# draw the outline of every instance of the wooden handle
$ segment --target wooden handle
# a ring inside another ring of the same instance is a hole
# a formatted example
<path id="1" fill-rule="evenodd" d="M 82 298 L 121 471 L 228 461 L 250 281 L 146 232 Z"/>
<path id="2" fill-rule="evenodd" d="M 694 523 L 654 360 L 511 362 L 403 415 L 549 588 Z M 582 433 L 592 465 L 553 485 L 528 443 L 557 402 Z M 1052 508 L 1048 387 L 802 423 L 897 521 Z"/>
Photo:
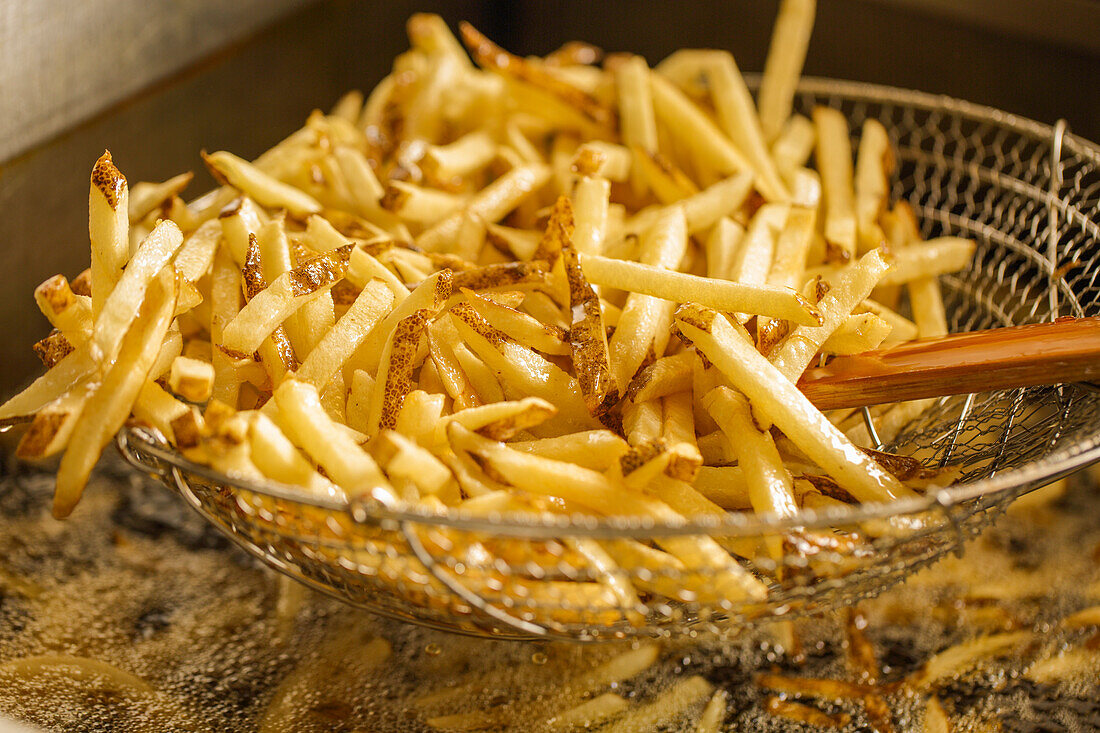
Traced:
<path id="1" fill-rule="evenodd" d="M 838 356 L 824 366 L 807 370 L 797 385 L 819 409 L 862 406 L 924 398 L 1011 388 L 1095 380 L 1100 378 L 1100 317 L 1080 318 L 1063 318 L 1051 323 L 1028 325 L 954 334 L 940 338 L 919 340 L 884 349 L 851 356 Z"/>

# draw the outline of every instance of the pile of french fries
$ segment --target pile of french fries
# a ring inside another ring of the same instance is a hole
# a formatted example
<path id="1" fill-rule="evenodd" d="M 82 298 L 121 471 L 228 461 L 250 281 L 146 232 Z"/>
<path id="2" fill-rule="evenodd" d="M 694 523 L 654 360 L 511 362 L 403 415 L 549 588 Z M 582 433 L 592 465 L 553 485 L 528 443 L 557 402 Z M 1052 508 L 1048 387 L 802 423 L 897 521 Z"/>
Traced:
<path id="1" fill-rule="evenodd" d="M 2 420 L 31 419 L 17 454 L 30 460 L 62 453 L 53 508 L 59 518 L 71 513 L 102 450 L 128 421 L 154 428 L 185 457 L 235 477 L 297 486 L 307 496 L 488 516 L 498 514 L 632 516 L 663 524 L 733 511 L 793 517 L 802 509 L 913 497 L 929 476 L 912 460 L 875 452 L 859 413 L 818 411 L 795 386 L 804 369 L 826 358 L 947 332 L 937 277 L 968 265 L 975 245 L 952 236 L 922 242 L 912 210 L 888 196 L 893 159 L 888 132 L 874 119 L 863 124 L 854 158 L 848 121 L 839 110 L 819 106 L 808 119 L 791 109 L 813 18 L 813 1 L 789 0 L 783 3 L 756 106 L 729 52 L 682 49 L 651 69 L 643 58 L 572 43 L 542 58 L 517 58 L 464 24 L 461 45 L 438 16 L 416 14 L 408 23 L 411 48 L 367 97 L 354 91 L 251 163 L 223 150 L 202 157 L 221 187 L 186 204 L 180 196 L 192 174 L 130 187 L 107 152 L 94 164 L 90 189 L 91 267 L 71 281 L 58 274 L 35 290 L 36 303 L 55 329 L 34 348 L 49 371 L 0 408 Z M 741 561 L 791 551 L 783 543 L 721 544 L 708 537 L 668 537 L 655 542 L 586 540 L 570 548 L 580 564 L 599 571 L 592 603 L 637 608 L 640 598 L 713 595 L 729 601 L 763 599 L 770 580 Z M 928 405 L 920 402 L 875 407 L 879 438 L 887 442 Z M 674 578 L 685 567 L 702 573 L 698 587 L 686 588 Z M 665 569 L 643 584 L 622 569 Z"/>

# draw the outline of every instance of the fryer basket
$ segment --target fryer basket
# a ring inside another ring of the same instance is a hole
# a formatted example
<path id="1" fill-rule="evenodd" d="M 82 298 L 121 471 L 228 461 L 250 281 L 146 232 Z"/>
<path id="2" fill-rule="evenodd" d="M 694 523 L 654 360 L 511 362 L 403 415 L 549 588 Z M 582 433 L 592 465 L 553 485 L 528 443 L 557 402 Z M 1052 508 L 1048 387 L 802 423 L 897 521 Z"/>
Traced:
<path id="1" fill-rule="evenodd" d="M 736 633 L 745 624 L 837 607 L 875 594 L 954 550 L 990 523 L 1016 497 L 1100 459 L 1100 390 L 1091 384 L 1075 384 L 942 398 L 883 448 L 958 471 L 954 486 L 930 489 L 918 499 L 800 515 L 789 520 L 740 514 L 695 518 L 674 525 L 627 519 L 443 515 L 366 503 L 343 504 L 317 499 L 293 487 L 233 479 L 181 458 L 154 431 L 131 425 L 118 434 L 117 447 L 131 464 L 163 481 L 241 546 L 276 569 L 320 591 L 379 614 L 456 632 L 502 638 L 602 639 Z M 957 235 L 975 239 L 978 250 L 968 270 L 940 279 L 951 331 L 965 331 L 1100 314 L 1100 147 L 1070 134 L 1064 122 L 1050 126 L 951 98 L 862 83 L 805 78 L 795 102 L 804 113 L 819 104 L 844 111 L 856 138 L 865 119 L 878 119 L 888 129 L 898 160 L 891 195 L 909 202 L 920 219 L 924 236 Z M 709 535 L 734 552 L 769 542 L 785 550 L 777 560 L 759 560 L 750 568 L 770 581 L 763 601 L 737 601 L 707 592 L 709 569 L 622 566 L 622 572 L 638 588 L 695 588 L 672 594 L 642 593 L 640 605 L 624 607 L 583 557 L 590 540 L 626 541 Z M 863 538 L 856 546 L 838 546 L 809 542 L 807 530 L 830 528 Z"/>

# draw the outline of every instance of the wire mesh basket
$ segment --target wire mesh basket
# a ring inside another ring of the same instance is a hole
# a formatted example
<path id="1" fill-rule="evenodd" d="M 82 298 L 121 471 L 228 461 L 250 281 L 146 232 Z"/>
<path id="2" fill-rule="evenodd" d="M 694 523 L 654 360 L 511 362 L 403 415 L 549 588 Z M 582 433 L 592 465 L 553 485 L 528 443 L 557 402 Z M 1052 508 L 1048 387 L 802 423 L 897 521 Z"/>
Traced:
<path id="1" fill-rule="evenodd" d="M 942 398 L 884 448 L 957 470 L 957 482 L 949 488 L 929 489 L 920 499 L 802 515 L 786 521 L 743 514 L 697 518 L 673 525 L 620 518 L 443 515 L 366 503 L 349 505 L 317 499 L 291 487 L 232 479 L 179 457 L 153 431 L 131 426 L 118 434 L 118 448 L 133 465 L 165 482 L 237 543 L 273 567 L 318 590 L 376 613 L 461 633 L 512 638 L 598 639 L 731 633 L 748 623 L 835 607 L 874 594 L 963 545 L 1017 497 L 1100 458 L 1100 390 L 1079 384 Z M 959 235 L 977 240 L 977 256 L 968 270 L 941 279 L 951 330 L 962 331 L 1100 314 L 1100 147 L 1069 134 L 1063 122 L 1052 127 L 946 97 L 859 83 L 805 78 L 795 103 L 804 111 L 826 104 L 844 111 L 856 136 L 866 118 L 881 120 L 889 132 L 899 161 L 891 195 L 909 202 L 920 217 L 924 236 Z M 641 592 L 641 602 L 624 606 L 584 552 L 591 541 L 655 540 L 709 536 L 737 555 L 768 541 L 784 549 L 779 560 L 758 560 L 751 568 L 770 583 L 763 601 L 730 600 L 702 567 L 653 568 L 642 562 L 620 569 Z M 814 528 L 834 530 L 825 536 L 859 537 L 858 544 L 808 541 Z"/>

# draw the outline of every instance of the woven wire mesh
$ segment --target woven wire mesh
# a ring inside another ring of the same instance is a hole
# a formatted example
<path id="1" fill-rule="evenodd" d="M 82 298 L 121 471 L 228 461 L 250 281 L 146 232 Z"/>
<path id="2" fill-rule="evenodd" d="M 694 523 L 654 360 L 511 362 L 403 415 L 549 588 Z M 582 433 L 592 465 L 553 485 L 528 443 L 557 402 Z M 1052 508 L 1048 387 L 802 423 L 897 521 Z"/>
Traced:
<path id="1" fill-rule="evenodd" d="M 328 505 L 290 488 L 233 480 L 181 459 L 143 429 L 129 428 L 119 435 L 119 448 L 132 463 L 164 481 L 242 546 L 277 569 L 321 591 L 377 613 L 463 633 L 507 637 L 591 639 L 724 633 L 766 618 L 819 611 L 872 595 L 962 545 L 1018 496 L 1100 457 L 1100 392 L 1087 385 L 1061 385 L 939 399 L 885 448 L 958 470 L 957 484 L 912 501 L 802 516 L 784 521 L 741 514 L 695 519 L 674 526 L 624 519 L 551 521 L 518 517 L 439 516 L 372 505 Z M 909 202 L 920 217 L 924 236 L 961 235 L 977 241 L 977 253 L 969 269 L 941 279 L 947 313 L 954 332 L 1037 322 L 1063 315 L 1087 316 L 1100 314 L 1100 148 L 1056 129 L 951 99 L 866 84 L 806 79 L 795 102 L 804 113 L 819 104 L 837 107 L 849 118 L 854 143 L 866 118 L 883 122 L 898 154 L 892 196 Z M 751 570 L 769 586 L 766 599 L 753 602 L 724 591 L 722 574 L 705 564 L 619 563 L 623 578 L 639 590 L 639 603 L 625 603 L 591 557 L 591 542 L 617 550 L 662 547 L 685 538 L 700 545 L 712 540 L 735 555 L 756 557 Z M 858 538 L 858 542 L 831 544 L 821 539 Z M 780 549 L 770 556 L 756 551 L 762 546 Z"/>

